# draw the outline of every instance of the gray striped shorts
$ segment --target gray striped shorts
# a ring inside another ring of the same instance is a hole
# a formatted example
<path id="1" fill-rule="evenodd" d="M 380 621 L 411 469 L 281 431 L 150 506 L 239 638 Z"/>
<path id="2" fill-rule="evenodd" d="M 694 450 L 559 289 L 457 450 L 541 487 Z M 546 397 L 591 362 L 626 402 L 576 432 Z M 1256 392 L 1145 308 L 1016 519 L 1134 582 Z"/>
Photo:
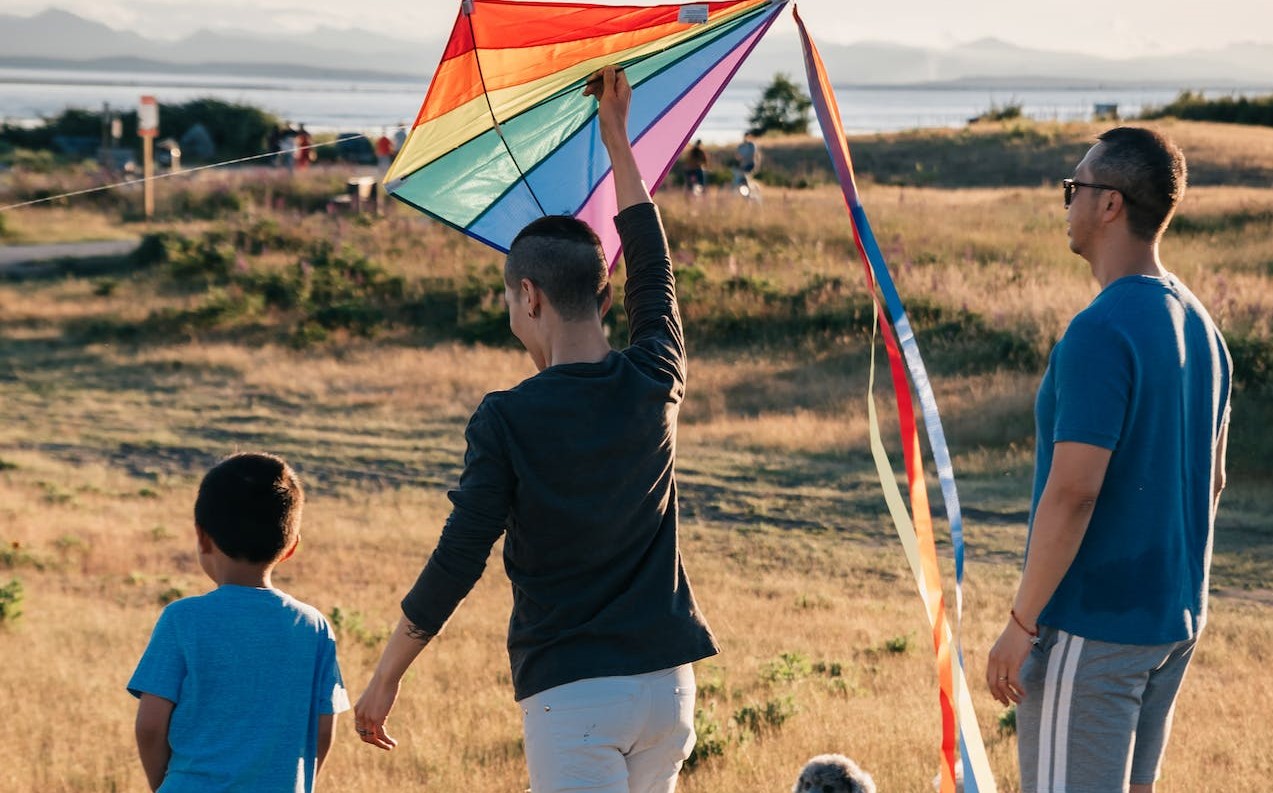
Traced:
<path id="1" fill-rule="evenodd" d="M 1018 748 L 1022 793 L 1121 793 L 1131 784 L 1150 784 L 1157 779 L 1170 730 L 1175 700 L 1192 655 L 1197 638 L 1162 645 L 1133 645 L 1098 642 L 1041 625 L 1040 640 L 1022 666 L 1021 681 L 1026 695 L 1017 708 Z"/>

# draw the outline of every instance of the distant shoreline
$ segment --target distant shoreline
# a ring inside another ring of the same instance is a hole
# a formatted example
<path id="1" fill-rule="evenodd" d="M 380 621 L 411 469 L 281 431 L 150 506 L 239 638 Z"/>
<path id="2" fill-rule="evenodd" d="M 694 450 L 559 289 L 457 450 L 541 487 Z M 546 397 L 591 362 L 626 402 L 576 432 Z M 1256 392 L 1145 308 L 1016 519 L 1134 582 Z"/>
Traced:
<path id="1" fill-rule="evenodd" d="M 211 88 L 247 88 L 259 90 L 290 90 L 290 87 L 243 83 L 223 85 L 212 82 L 184 83 L 178 78 L 182 75 L 208 77 L 259 78 L 263 80 L 284 78 L 332 81 L 362 81 L 417 85 L 427 84 L 427 77 L 397 72 L 288 64 L 237 62 L 206 62 L 190 64 L 129 57 L 111 57 L 85 60 L 0 56 L 0 68 L 24 70 L 34 74 L 65 71 L 107 73 L 134 73 L 147 79 L 126 79 L 121 76 L 95 80 L 92 84 L 122 86 L 149 84 L 160 78 L 168 85 L 205 86 Z M 1019 77 L 971 76 L 945 80 L 894 83 L 880 82 L 836 82 L 837 89 L 888 90 L 1055 90 L 1060 91 L 1123 90 L 1200 90 L 1256 94 L 1273 93 L 1273 83 L 1204 79 L 1192 80 L 1090 80 L 1051 76 L 1024 75 Z M 54 85 L 76 85 L 78 81 L 65 77 L 42 77 L 38 82 Z M 764 81 L 737 79 L 731 84 L 737 88 L 763 88 Z M 33 82 L 0 74 L 0 83 Z M 360 86 L 357 90 L 376 90 Z"/>
<path id="2" fill-rule="evenodd" d="M 300 64 L 209 62 L 189 64 L 128 57 L 114 57 L 85 60 L 0 56 L 0 68 L 28 70 L 32 72 L 81 71 L 88 72 L 133 72 L 167 78 L 182 75 L 221 75 L 239 77 L 280 78 L 326 80 L 357 80 L 417 84 L 422 80 L 420 75 L 336 67 L 317 67 Z M 67 80 L 48 80 L 49 84 L 64 84 L 74 82 Z M 0 82 L 16 82 L 13 78 L 0 77 Z M 130 83 L 112 82 L 101 84 L 126 85 Z"/>

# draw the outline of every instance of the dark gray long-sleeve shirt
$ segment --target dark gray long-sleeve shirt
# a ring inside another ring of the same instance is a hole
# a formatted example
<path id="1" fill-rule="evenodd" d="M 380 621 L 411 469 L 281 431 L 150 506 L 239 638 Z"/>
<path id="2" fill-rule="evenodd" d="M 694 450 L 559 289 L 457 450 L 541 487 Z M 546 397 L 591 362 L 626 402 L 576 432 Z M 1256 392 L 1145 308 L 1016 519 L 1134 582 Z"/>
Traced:
<path id="1" fill-rule="evenodd" d="M 686 378 L 684 341 L 664 231 L 655 205 L 648 203 L 627 208 L 616 217 L 628 268 L 625 303 L 630 329 L 630 346 L 597 362 L 550 366 L 511 390 L 489 393 L 469 420 L 464 470 L 457 488 L 448 494 L 454 506 L 435 551 L 402 604 L 405 616 L 421 630 L 437 634 L 481 575 L 493 543 L 507 530 L 503 561 L 514 592 L 507 644 L 517 700 L 561 684 L 592 677 L 641 674 L 713 656 L 718 647 L 697 607 L 679 554 L 677 492 L 674 471 L 677 417 Z"/>

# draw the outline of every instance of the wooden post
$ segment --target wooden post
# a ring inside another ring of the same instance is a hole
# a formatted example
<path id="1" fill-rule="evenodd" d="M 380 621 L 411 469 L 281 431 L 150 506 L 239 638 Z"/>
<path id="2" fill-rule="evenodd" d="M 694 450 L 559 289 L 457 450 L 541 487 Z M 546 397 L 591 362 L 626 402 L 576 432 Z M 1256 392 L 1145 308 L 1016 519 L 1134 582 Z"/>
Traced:
<path id="1" fill-rule="evenodd" d="M 153 174 L 154 169 L 153 144 L 158 131 L 159 122 L 158 115 L 158 106 L 154 96 L 145 95 L 141 97 L 138 116 L 138 133 L 143 139 L 143 175 L 144 213 L 147 220 L 151 219 L 154 209 Z"/>
<path id="2" fill-rule="evenodd" d="M 154 163 L 153 149 L 154 137 L 148 135 L 143 138 L 144 213 L 147 220 L 152 218 L 154 211 L 154 187 L 153 183 Z"/>

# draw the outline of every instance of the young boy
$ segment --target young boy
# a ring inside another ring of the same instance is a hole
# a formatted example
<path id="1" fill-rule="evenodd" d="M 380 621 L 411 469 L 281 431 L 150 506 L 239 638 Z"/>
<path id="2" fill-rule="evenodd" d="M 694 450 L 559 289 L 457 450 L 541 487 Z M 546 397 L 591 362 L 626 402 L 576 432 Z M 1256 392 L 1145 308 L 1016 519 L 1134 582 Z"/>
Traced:
<path id="1" fill-rule="evenodd" d="M 219 587 L 208 594 L 174 601 L 164 609 L 127 689 L 140 699 L 136 723 L 138 749 L 151 790 L 166 793 L 221 790 L 310 791 L 332 743 L 335 715 L 349 708 L 330 627 L 319 611 L 272 587 L 271 571 L 294 553 L 298 543 L 304 495 L 296 474 L 282 459 L 266 454 L 237 454 L 222 461 L 204 476 L 194 508 L 199 566 Z"/>

